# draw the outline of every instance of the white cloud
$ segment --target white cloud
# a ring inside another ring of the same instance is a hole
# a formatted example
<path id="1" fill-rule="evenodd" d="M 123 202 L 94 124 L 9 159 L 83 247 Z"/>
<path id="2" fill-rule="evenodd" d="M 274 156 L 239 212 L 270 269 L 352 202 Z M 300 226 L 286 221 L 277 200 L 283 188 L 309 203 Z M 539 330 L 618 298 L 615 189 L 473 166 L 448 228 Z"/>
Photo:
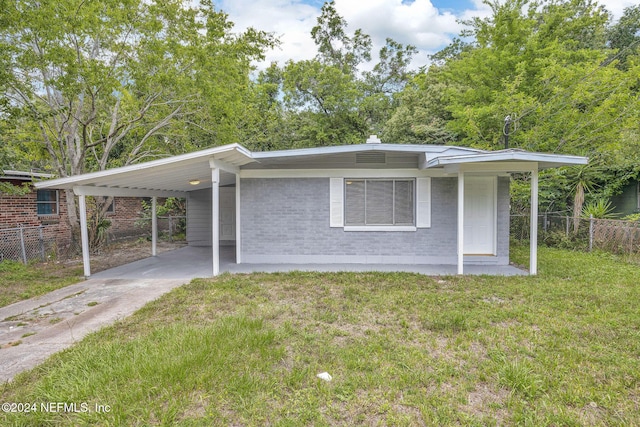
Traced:
<path id="1" fill-rule="evenodd" d="M 437 10 L 429 0 L 413 0 L 412 2 L 399 0 L 335 0 L 337 12 L 348 22 L 350 32 L 359 28 L 373 39 L 373 57 L 375 62 L 379 50 L 384 44 L 387 37 L 405 45 L 410 44 L 418 47 L 419 53 L 414 56 L 413 68 L 428 64 L 428 56 L 447 46 L 464 27 L 456 21 L 460 19 L 466 20 L 475 17 L 485 17 L 491 15 L 491 9 L 480 0 L 472 0 L 473 8 L 461 11 L 456 16 L 449 10 Z M 317 23 L 322 0 L 303 0 L 220 0 L 216 5 L 228 14 L 238 32 L 250 27 L 274 33 L 281 41 L 281 46 L 268 52 L 266 61 L 257 67 L 263 68 L 273 61 L 283 65 L 289 58 L 295 61 L 314 58 L 316 51 L 316 47 L 310 35 L 311 30 Z M 624 7 L 635 5 L 637 0 L 605 0 L 601 2 L 617 19 L 622 15 Z"/>
<path id="2" fill-rule="evenodd" d="M 628 7 L 635 6 L 638 4 L 637 0 L 601 0 L 600 4 L 604 5 L 607 10 L 612 13 L 614 19 L 618 19 L 624 14 L 624 9 Z"/>
<path id="3" fill-rule="evenodd" d="M 297 60 L 310 59 L 315 56 L 316 49 L 310 33 L 320 13 L 319 8 L 305 4 L 298 0 L 224 0 L 218 3 L 218 7 L 229 14 L 229 19 L 234 22 L 236 31 L 241 31 L 249 27 L 264 31 L 271 32 L 281 40 L 281 46 L 268 52 L 266 62 L 260 66 L 265 66 L 274 61 L 283 64 L 290 59 Z"/>
<path id="4" fill-rule="evenodd" d="M 428 55 L 434 53 L 447 45 L 462 28 L 456 21 L 456 17 L 449 11 L 441 12 L 433 6 L 429 0 L 416 0 L 411 3 L 404 3 L 400 0 L 371 0 L 364 2 L 357 0 L 336 0 L 336 10 L 348 23 L 350 32 L 359 28 L 372 37 L 374 60 L 388 37 L 401 43 L 415 45 L 419 50 L 419 54 L 414 57 L 414 67 L 428 63 Z M 316 48 L 310 35 L 311 29 L 316 25 L 322 2 L 318 1 L 316 7 L 298 0 L 222 0 L 217 3 L 218 7 L 226 12 L 234 23 L 237 32 L 249 27 L 272 32 L 281 39 L 281 47 L 268 52 L 266 62 L 258 66 L 264 67 L 274 60 L 283 65 L 289 58 L 295 61 L 313 58 L 316 53 Z"/>
<path id="5" fill-rule="evenodd" d="M 405 45 L 410 44 L 416 46 L 420 51 L 415 59 L 416 65 L 425 65 L 428 59 L 427 54 L 433 53 L 449 43 L 453 37 L 461 31 L 461 26 L 456 21 L 456 17 L 449 12 L 441 13 L 427 0 L 416 0 L 408 5 L 399 0 L 369 0 L 364 7 L 362 3 L 351 0 L 336 0 L 336 11 L 347 20 L 350 30 L 360 28 L 372 37 L 374 48 L 374 56 L 384 44 L 387 37 Z"/>

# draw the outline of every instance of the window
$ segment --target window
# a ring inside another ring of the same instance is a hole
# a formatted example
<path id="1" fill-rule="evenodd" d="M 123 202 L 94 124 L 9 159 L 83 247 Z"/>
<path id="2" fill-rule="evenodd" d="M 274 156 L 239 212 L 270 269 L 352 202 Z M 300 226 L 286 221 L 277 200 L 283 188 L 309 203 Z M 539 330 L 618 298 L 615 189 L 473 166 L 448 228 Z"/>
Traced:
<path id="1" fill-rule="evenodd" d="M 107 206 L 106 213 L 109 214 L 115 214 L 115 198 L 113 198 L 112 201 L 108 207 Z"/>
<path id="2" fill-rule="evenodd" d="M 57 215 L 59 212 L 59 205 L 58 190 L 37 190 L 37 199 L 36 197 L 37 213 L 39 215 Z"/>
<path id="3" fill-rule="evenodd" d="M 346 231 L 415 231 L 419 228 L 431 228 L 431 177 L 384 178 L 368 179 L 364 178 L 348 179 L 341 177 L 331 177 L 329 181 L 329 226 L 333 228 L 342 228 Z"/>
<path id="4" fill-rule="evenodd" d="M 344 197 L 344 226 L 415 226 L 415 181 L 411 179 L 346 179 Z"/>

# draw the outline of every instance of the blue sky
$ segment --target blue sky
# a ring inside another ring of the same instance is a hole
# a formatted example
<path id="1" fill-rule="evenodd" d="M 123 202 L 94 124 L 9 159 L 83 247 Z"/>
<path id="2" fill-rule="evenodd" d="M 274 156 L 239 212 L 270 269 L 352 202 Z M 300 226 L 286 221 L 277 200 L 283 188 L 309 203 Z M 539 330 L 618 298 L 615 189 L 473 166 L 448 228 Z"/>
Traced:
<path id="1" fill-rule="evenodd" d="M 458 22 L 459 19 L 468 19 L 475 16 L 483 17 L 490 15 L 490 9 L 479 0 L 335 0 L 336 10 L 348 22 L 350 31 L 360 28 L 365 33 L 372 37 L 374 58 L 388 36 L 401 43 L 415 45 L 420 52 L 414 57 L 413 68 L 429 64 L 428 56 L 448 45 L 463 28 Z M 316 53 L 315 45 L 311 39 L 310 32 L 316 22 L 324 1 L 320 0 L 214 0 L 217 6 L 229 14 L 230 20 L 234 22 L 238 31 L 250 27 L 274 33 L 281 41 L 281 46 L 267 53 L 267 60 L 257 66 L 264 69 L 271 61 L 283 64 L 290 59 L 295 61 L 313 58 Z M 599 0 L 618 18 L 625 7 L 635 5 L 638 0 Z"/>
<path id="2" fill-rule="evenodd" d="M 473 2 L 466 0 L 431 0 L 432 5 L 442 11 L 453 11 L 459 13 L 465 10 L 469 10 L 474 8 Z"/>

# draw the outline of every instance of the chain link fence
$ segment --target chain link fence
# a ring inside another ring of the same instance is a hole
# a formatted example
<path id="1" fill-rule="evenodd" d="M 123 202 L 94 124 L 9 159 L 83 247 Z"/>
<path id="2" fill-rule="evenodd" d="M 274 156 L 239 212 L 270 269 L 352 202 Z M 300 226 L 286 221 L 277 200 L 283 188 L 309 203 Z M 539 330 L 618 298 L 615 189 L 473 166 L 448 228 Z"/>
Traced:
<path id="1" fill-rule="evenodd" d="M 633 221 L 587 218 L 581 218 L 575 219 L 569 215 L 543 214 L 538 217 L 538 242 L 543 245 L 588 251 L 599 249 L 621 254 L 640 254 L 640 221 Z M 530 217 L 526 215 L 512 215 L 510 224 L 511 238 L 518 241 L 525 241 L 529 239 L 530 233 Z"/>
<path id="2" fill-rule="evenodd" d="M 111 224 L 106 231 L 106 242 L 107 244 L 123 240 L 128 240 L 138 238 L 150 238 L 152 233 L 152 223 L 151 218 L 125 219 L 112 219 L 108 218 Z M 158 237 L 172 242 L 177 241 L 185 240 L 186 216 L 158 216 L 157 221 Z"/>
<path id="3" fill-rule="evenodd" d="M 0 261 L 8 260 L 20 261 L 26 263 L 32 260 L 36 260 L 45 261 L 49 255 L 57 251 L 57 245 L 56 238 L 45 232 L 45 226 L 34 226 L 30 227 L 6 228 L 0 230 Z"/>
<path id="4" fill-rule="evenodd" d="M 4 228 L 0 230 L 0 262 L 6 259 L 27 263 L 31 261 L 45 261 L 50 258 L 63 259 L 71 258 L 81 253 L 81 242 L 73 241 L 70 236 L 62 238 L 54 226 L 34 226 L 30 227 Z M 105 244 L 134 239 L 151 239 L 151 219 L 141 218 L 139 219 L 123 219 L 111 220 L 111 224 L 106 230 Z M 185 228 L 186 216 L 169 216 L 167 217 L 158 217 L 158 237 L 172 242 L 185 240 Z"/>
<path id="5" fill-rule="evenodd" d="M 590 222 L 591 227 L 590 234 L 590 243 L 591 247 L 595 247 L 615 253 L 623 253 L 636 254 L 640 253 L 640 221 L 631 221 L 604 219 L 592 219 Z"/>

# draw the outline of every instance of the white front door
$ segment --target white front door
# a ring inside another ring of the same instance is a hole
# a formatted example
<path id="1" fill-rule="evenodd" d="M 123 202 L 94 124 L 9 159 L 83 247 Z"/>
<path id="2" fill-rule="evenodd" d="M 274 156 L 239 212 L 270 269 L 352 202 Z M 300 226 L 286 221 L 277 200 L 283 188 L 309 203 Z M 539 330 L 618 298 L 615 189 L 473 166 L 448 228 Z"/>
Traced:
<path id="1" fill-rule="evenodd" d="M 465 176 L 464 191 L 464 255 L 496 255 L 495 245 L 496 239 L 496 199 L 497 177 L 471 176 Z"/>

